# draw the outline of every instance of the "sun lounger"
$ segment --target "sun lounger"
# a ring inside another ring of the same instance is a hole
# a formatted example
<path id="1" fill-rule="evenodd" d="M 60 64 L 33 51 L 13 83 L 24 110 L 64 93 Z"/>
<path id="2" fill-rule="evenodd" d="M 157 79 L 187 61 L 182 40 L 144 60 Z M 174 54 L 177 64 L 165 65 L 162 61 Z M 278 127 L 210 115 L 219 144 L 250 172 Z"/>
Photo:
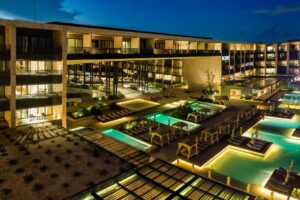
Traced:
<path id="1" fill-rule="evenodd" d="M 292 187 L 288 185 L 284 185 L 282 182 L 274 180 L 270 180 L 268 183 L 268 185 L 272 187 L 273 189 L 284 193 L 285 194 L 290 194 L 290 192 L 292 189 Z"/>
<path id="2" fill-rule="evenodd" d="M 264 147 L 262 146 L 254 145 L 250 143 L 249 143 L 246 145 L 250 148 L 257 150 L 260 150 Z"/>
<path id="3" fill-rule="evenodd" d="M 242 142 L 238 142 L 231 139 L 226 140 L 231 144 L 236 145 L 240 145 L 241 143 Z"/>
<path id="4" fill-rule="evenodd" d="M 106 120 L 106 118 L 104 118 L 101 116 L 97 116 L 96 118 L 102 122 L 105 122 Z"/>
<path id="5" fill-rule="evenodd" d="M 261 144 L 264 145 L 268 142 L 265 141 L 260 139 L 254 139 L 255 143 Z"/>

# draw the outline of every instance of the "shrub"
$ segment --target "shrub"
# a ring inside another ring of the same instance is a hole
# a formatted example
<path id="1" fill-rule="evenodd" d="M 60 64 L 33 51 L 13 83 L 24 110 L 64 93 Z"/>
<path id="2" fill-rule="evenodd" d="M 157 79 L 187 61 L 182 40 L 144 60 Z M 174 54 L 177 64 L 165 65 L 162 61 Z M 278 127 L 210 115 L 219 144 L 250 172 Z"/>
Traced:
<path id="1" fill-rule="evenodd" d="M 49 149 L 48 148 L 45 152 L 45 154 L 50 155 L 52 154 L 52 151 Z"/>
<path id="2" fill-rule="evenodd" d="M 24 182 L 27 184 L 31 183 L 34 179 L 34 177 L 30 174 L 26 174 L 23 178 Z"/>
<path id="3" fill-rule="evenodd" d="M 170 116 L 177 118 L 186 119 L 188 114 L 192 112 L 193 112 L 192 108 L 185 106 L 179 106 L 179 107 L 174 110 L 174 111 L 170 113 Z"/>
<path id="4" fill-rule="evenodd" d="M 61 163 L 63 160 L 61 157 L 57 156 L 55 156 L 54 159 L 57 163 Z"/>
<path id="5" fill-rule="evenodd" d="M 73 151 L 71 149 L 67 149 L 66 153 L 67 152 L 69 154 L 71 154 Z"/>
<path id="6" fill-rule="evenodd" d="M 52 178 L 57 178 L 58 176 L 58 174 L 54 173 L 53 173 L 49 176 Z"/>
<path id="7" fill-rule="evenodd" d="M 67 183 L 63 183 L 63 187 L 66 188 L 68 188 L 70 185 Z"/>
<path id="8" fill-rule="evenodd" d="M 12 191 L 13 190 L 9 188 L 6 188 L 2 189 L 2 192 L 4 196 L 8 196 Z"/>
<path id="9" fill-rule="evenodd" d="M 40 168 L 41 173 L 42 172 L 47 172 L 45 171 L 49 170 L 49 167 L 46 165 L 42 165 Z"/>
<path id="10" fill-rule="evenodd" d="M 81 177 L 82 174 L 80 172 L 76 171 L 73 173 L 73 176 L 76 178 Z"/>
<path id="11" fill-rule="evenodd" d="M 100 169 L 100 174 L 101 176 L 105 176 L 109 174 L 109 173 L 106 169 L 102 169 L 101 171 Z"/>
<path id="12" fill-rule="evenodd" d="M 24 171 L 24 169 L 22 168 L 17 168 L 15 172 L 18 173 L 23 173 Z"/>
<path id="13" fill-rule="evenodd" d="M 68 169 L 72 166 L 68 163 L 65 163 L 64 166 L 65 169 Z"/>
<path id="14" fill-rule="evenodd" d="M 15 159 L 12 159 L 8 161 L 8 164 L 11 166 L 13 166 L 17 164 L 19 162 Z"/>
<path id="15" fill-rule="evenodd" d="M 36 191 L 40 191 L 44 189 L 44 185 L 40 183 L 36 183 L 35 185 L 34 183 L 33 190 Z"/>
<path id="16" fill-rule="evenodd" d="M 37 158 L 36 158 L 32 160 L 32 163 L 36 163 L 37 164 L 41 162 L 41 160 Z"/>

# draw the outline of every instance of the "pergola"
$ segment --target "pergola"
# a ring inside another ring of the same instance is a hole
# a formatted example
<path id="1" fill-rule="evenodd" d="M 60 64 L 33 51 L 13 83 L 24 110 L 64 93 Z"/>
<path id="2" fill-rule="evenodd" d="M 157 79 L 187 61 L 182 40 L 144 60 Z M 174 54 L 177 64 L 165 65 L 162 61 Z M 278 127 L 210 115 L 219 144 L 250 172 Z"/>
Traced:
<path id="1" fill-rule="evenodd" d="M 229 98 L 226 96 L 215 96 L 215 100 L 216 102 L 226 106 L 229 106 L 230 105 Z"/>
<path id="2" fill-rule="evenodd" d="M 265 111 L 269 111 L 272 112 L 273 111 L 275 107 L 274 103 L 268 102 L 264 102 L 262 103 L 257 107 L 260 109 Z"/>
<path id="3" fill-rule="evenodd" d="M 201 115 L 197 112 L 192 112 L 188 114 L 187 118 L 188 122 L 190 118 L 194 119 L 192 121 L 195 123 L 199 122 L 201 119 Z"/>
<path id="4" fill-rule="evenodd" d="M 219 140 L 219 131 L 217 129 L 211 128 L 209 129 L 208 128 L 204 129 L 201 133 L 200 138 L 200 140 L 203 140 L 210 143 L 211 144 L 213 144 Z"/>
<path id="5" fill-rule="evenodd" d="M 176 133 L 176 131 L 180 130 L 179 131 L 179 135 L 182 136 L 183 134 L 184 133 L 185 133 L 184 129 L 186 126 L 188 130 L 188 124 L 184 122 L 177 122 L 173 124 L 172 123 L 171 131 L 174 136 Z M 187 134 L 189 134 L 189 131 L 187 131 Z"/>
<path id="6" fill-rule="evenodd" d="M 203 115 L 208 115 L 211 111 L 211 110 L 207 108 L 204 108 L 198 111 L 198 112 Z"/>

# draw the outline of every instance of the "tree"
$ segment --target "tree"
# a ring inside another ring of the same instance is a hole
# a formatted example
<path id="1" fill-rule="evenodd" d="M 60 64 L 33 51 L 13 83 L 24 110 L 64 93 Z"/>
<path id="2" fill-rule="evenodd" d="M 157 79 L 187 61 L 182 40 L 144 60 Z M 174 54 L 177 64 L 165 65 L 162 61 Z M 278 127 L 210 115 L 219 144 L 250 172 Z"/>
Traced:
<path id="1" fill-rule="evenodd" d="M 212 93 L 213 89 L 213 85 L 215 77 L 215 74 L 209 69 L 208 68 L 206 72 L 207 78 L 207 82 L 208 88 L 210 93 Z"/>

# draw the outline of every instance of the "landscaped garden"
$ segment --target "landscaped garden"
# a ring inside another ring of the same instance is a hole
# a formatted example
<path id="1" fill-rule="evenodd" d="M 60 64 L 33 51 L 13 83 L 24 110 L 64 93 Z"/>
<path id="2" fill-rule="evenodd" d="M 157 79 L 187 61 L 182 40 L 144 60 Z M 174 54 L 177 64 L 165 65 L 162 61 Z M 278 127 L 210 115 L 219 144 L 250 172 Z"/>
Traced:
<path id="1" fill-rule="evenodd" d="M 3 148 L 0 154 L 0 199 L 63 199 L 86 188 L 109 178 L 132 167 L 128 162 L 117 157 L 103 149 L 98 147 L 75 135 L 71 134 L 67 134 L 42 140 L 28 144 L 26 141 L 21 143 L 15 141 L 26 134 L 21 130 L 16 130 L 8 129 L 0 132 L 0 140 Z M 43 138 L 40 132 L 39 138 Z"/>

